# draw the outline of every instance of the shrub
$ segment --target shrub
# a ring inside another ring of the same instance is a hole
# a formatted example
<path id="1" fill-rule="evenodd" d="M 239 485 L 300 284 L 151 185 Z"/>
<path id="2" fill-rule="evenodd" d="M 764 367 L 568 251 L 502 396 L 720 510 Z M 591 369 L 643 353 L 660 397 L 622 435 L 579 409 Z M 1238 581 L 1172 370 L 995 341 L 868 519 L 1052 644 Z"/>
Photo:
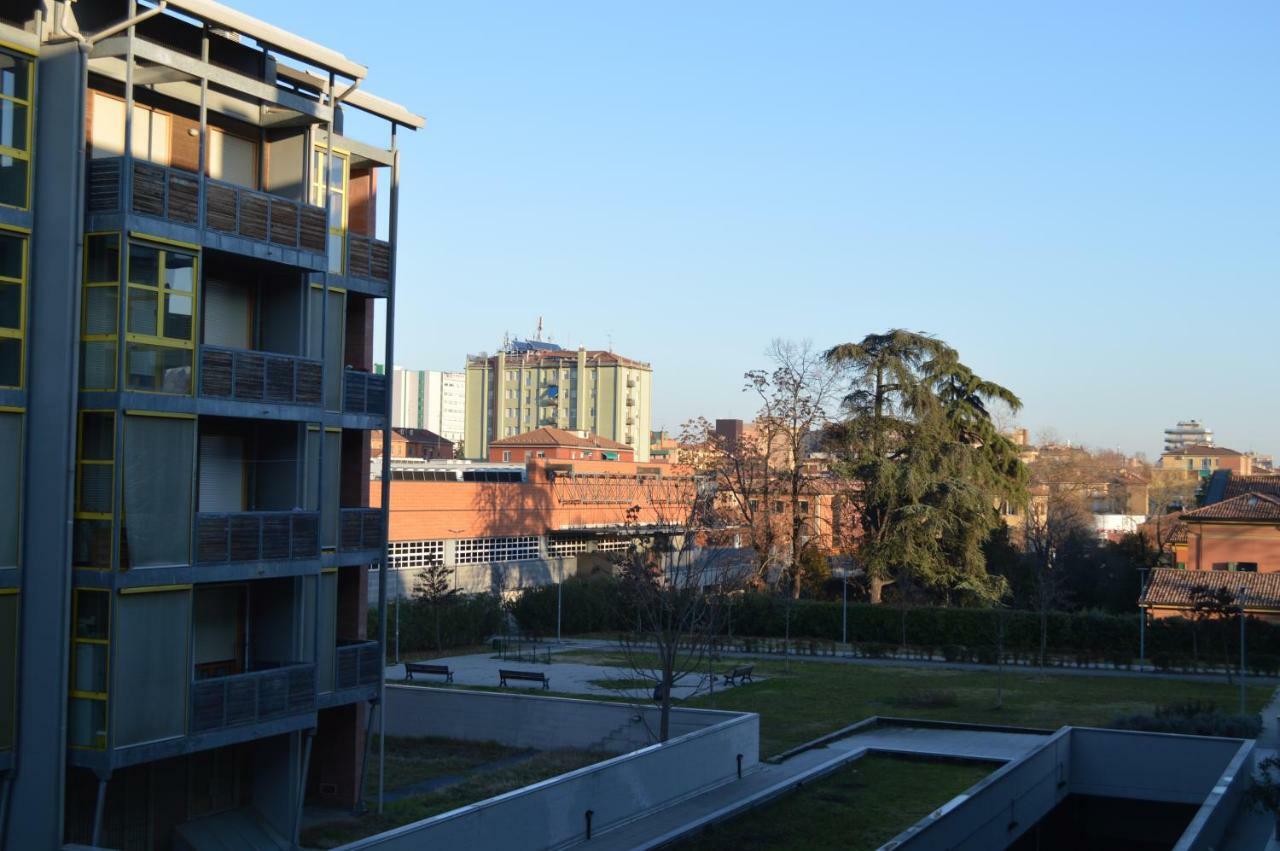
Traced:
<path id="1" fill-rule="evenodd" d="M 501 631 L 503 619 L 502 603 L 497 596 L 488 594 L 458 596 L 439 605 L 443 649 L 484 643 L 491 635 Z M 402 601 L 399 607 L 400 648 L 402 652 L 437 650 L 434 617 L 429 604 L 425 600 L 410 598 Z M 368 622 L 368 634 L 375 637 L 378 633 L 377 609 L 370 608 Z M 395 609 L 389 609 L 388 642 L 393 642 L 395 633 Z"/>
<path id="2" fill-rule="evenodd" d="M 1118 717 L 1109 725 L 1114 728 L 1156 732 L 1237 738 L 1256 738 L 1262 729 L 1261 718 L 1257 715 L 1239 715 L 1222 713 L 1213 702 L 1190 701 L 1183 703 L 1160 706 L 1150 715 L 1138 714 Z"/>

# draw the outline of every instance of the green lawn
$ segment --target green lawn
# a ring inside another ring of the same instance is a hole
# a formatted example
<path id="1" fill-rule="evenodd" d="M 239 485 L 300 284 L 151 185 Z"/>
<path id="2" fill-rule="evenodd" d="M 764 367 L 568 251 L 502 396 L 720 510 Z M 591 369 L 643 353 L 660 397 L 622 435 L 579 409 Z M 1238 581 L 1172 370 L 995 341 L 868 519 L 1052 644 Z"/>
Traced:
<path id="1" fill-rule="evenodd" d="M 738 851 L 745 848 L 768 848 L 777 851 L 871 851 L 985 777 L 996 766 L 908 760 L 896 757 L 875 755 L 863 758 L 791 794 L 730 821 L 710 827 L 701 834 L 674 846 L 681 851 Z"/>
<path id="2" fill-rule="evenodd" d="M 376 814 L 371 800 L 369 813 L 359 818 L 346 818 L 310 827 L 302 832 L 301 842 L 304 847 L 327 849 L 483 800 L 600 761 L 602 754 L 571 750 L 541 752 L 520 763 L 491 771 L 476 774 L 462 781 L 426 794 L 412 796 L 386 805 L 382 815 Z"/>
<path id="3" fill-rule="evenodd" d="M 490 742 L 475 742 L 429 737 L 394 737 L 388 737 L 386 749 L 387 762 L 384 782 L 387 790 L 392 791 L 421 782 L 462 774 L 484 764 L 520 753 L 520 749 L 508 747 Z M 367 796 L 372 799 L 377 794 L 379 744 L 376 734 L 370 744 L 370 764 L 365 787 Z"/>
<path id="4" fill-rule="evenodd" d="M 1003 677 L 1003 708 L 996 709 L 999 673 L 928 667 L 887 667 L 853 664 L 792 661 L 788 668 L 783 661 L 753 660 L 757 682 L 722 690 L 686 702 L 688 706 L 758 712 L 761 717 L 761 754 L 768 757 L 872 715 L 898 716 L 1055 729 L 1063 725 L 1104 726 L 1118 715 L 1149 711 L 1157 705 L 1193 700 L 1211 701 L 1227 712 L 1236 712 L 1239 688 L 1219 680 L 1178 680 L 1139 676 L 1125 677 L 1063 675 L 1023 669 L 1008 670 Z M 622 654 L 574 650 L 567 655 L 581 661 L 622 666 Z M 1247 692 L 1249 711 L 1257 713 L 1268 701 L 1275 685 L 1249 685 Z M 954 696 L 954 705 L 930 706 L 912 699 L 928 692 Z M 737 658 L 723 660 L 714 667 L 719 671 L 743 662 Z"/>

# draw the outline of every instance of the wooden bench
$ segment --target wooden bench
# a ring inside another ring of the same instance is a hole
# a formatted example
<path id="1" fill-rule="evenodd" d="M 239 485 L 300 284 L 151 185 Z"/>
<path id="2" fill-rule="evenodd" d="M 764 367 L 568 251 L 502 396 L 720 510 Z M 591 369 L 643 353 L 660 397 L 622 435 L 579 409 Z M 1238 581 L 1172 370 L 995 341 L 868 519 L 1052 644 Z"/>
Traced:
<path id="1" fill-rule="evenodd" d="M 549 679 L 544 672 L 511 670 L 499 669 L 500 687 L 507 687 L 507 680 L 517 680 L 541 682 L 544 690 L 549 690 Z"/>
<path id="2" fill-rule="evenodd" d="M 742 683 L 753 682 L 752 674 L 754 665 L 746 665 L 744 666 L 737 666 L 722 674 L 723 682 L 730 686 Z"/>
<path id="3" fill-rule="evenodd" d="M 442 675 L 446 677 L 446 682 L 453 683 L 453 673 L 447 665 L 433 664 L 418 662 L 406 662 L 405 665 L 407 679 L 412 681 L 414 673 L 438 675 Z"/>

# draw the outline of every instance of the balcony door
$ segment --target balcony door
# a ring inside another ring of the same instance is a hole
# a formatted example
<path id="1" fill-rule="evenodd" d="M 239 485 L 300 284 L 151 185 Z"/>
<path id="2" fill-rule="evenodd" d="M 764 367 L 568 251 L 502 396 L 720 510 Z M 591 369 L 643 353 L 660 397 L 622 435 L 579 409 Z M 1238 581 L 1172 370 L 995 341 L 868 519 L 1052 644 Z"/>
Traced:
<path id="1" fill-rule="evenodd" d="M 205 434 L 200 437 L 199 511 L 205 513 L 233 513 L 245 510 L 245 498 L 247 487 L 243 436 L 235 434 Z"/>

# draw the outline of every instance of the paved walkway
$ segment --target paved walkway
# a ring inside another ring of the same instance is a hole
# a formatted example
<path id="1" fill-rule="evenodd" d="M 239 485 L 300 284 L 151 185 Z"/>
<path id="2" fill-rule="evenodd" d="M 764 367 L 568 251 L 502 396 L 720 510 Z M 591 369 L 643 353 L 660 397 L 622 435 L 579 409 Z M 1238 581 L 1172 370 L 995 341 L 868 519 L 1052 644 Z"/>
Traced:
<path id="1" fill-rule="evenodd" d="M 641 675 L 623 667 L 587 664 L 559 658 L 560 654 L 569 650 L 596 649 L 618 650 L 612 641 L 595 644 L 567 642 L 559 645 L 553 643 L 540 646 L 538 650 L 549 649 L 552 654 L 552 663 L 504 661 L 493 652 L 432 659 L 431 664 L 446 664 L 453 670 L 455 685 L 474 685 L 494 687 L 499 685 L 499 668 L 544 672 L 549 677 L 550 690 L 563 693 L 610 696 L 649 701 L 652 697 L 652 686 L 641 688 L 618 688 L 597 684 L 604 680 L 640 679 Z M 673 689 L 673 697 L 685 699 L 708 692 L 708 674 L 697 675 L 689 674 L 677 682 Z M 388 666 L 386 673 L 388 681 L 406 679 L 405 665 L 397 664 Z M 508 682 L 509 687 L 528 687 L 535 691 L 542 691 L 541 683 L 514 681 Z M 440 682 L 443 678 L 432 675 L 415 675 L 414 682 L 429 684 Z M 714 668 L 717 674 L 728 666 L 718 662 Z M 716 691 L 725 688 L 717 677 Z"/>
<path id="2" fill-rule="evenodd" d="M 655 848 L 703 826 L 729 817 L 787 792 L 799 784 L 815 779 L 874 750 L 968 757 L 1007 761 L 1020 756 L 1043 741 L 1044 736 L 986 731 L 898 727 L 886 727 L 855 734 L 822 747 L 804 751 L 779 764 L 762 763 L 744 777 L 638 819 L 580 844 L 576 847 L 614 851 Z"/>

